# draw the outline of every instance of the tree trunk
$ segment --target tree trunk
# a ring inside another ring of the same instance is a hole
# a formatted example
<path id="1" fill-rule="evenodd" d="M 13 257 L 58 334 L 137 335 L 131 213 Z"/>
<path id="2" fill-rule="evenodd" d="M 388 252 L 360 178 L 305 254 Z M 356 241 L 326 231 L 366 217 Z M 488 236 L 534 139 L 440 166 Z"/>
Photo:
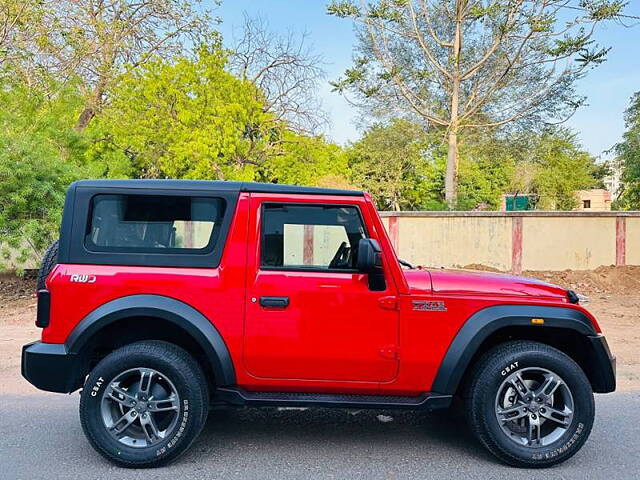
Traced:
<path id="1" fill-rule="evenodd" d="M 462 46 L 462 25 L 463 13 L 466 3 L 464 0 L 458 0 L 456 3 L 456 22 L 455 35 L 452 47 L 453 67 L 451 82 L 452 83 L 450 113 L 450 120 L 448 134 L 448 150 L 445 180 L 445 199 L 449 209 L 455 209 L 457 202 L 458 170 L 458 141 L 459 119 L 460 87 L 461 82 L 460 73 L 460 58 Z"/>
<path id="2" fill-rule="evenodd" d="M 458 147 L 457 128 L 451 128 L 448 135 L 448 151 L 445 178 L 445 200 L 450 210 L 456 208 L 457 198 L 458 174 Z"/>
<path id="3" fill-rule="evenodd" d="M 86 102 L 84 109 L 79 116 L 75 126 L 75 129 L 80 132 L 86 129 L 90 122 L 94 118 L 101 107 L 103 102 L 103 98 L 107 87 L 107 80 L 105 74 L 99 78 L 97 85 Z"/>
<path id="4" fill-rule="evenodd" d="M 90 105 L 92 104 L 87 104 L 79 116 L 75 126 L 76 130 L 81 132 L 88 126 L 90 122 L 95 116 L 95 109 Z"/>

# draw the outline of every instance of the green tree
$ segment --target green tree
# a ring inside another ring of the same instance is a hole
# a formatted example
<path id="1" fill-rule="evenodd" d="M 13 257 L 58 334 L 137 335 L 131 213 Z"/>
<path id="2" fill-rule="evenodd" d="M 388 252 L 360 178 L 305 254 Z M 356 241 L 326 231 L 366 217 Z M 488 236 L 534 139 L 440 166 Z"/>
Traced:
<path id="1" fill-rule="evenodd" d="M 110 103 L 89 130 L 96 141 L 89 154 L 92 164 L 101 164 L 106 155 L 105 176 L 131 175 L 136 177 L 157 178 L 165 177 L 198 179 L 253 180 L 266 159 L 276 151 L 280 153 L 282 126 L 272 115 L 266 112 L 254 85 L 247 81 L 240 80 L 225 70 L 227 56 L 219 45 L 199 48 L 196 58 L 177 57 L 169 60 L 156 59 L 124 75 L 114 91 Z"/>
<path id="2" fill-rule="evenodd" d="M 355 21 L 358 37 L 357 53 L 354 64 L 334 86 L 337 91 L 354 93 L 366 111 L 393 117 L 408 116 L 419 119 L 427 126 L 444 128 L 447 139 L 447 158 L 445 182 L 445 196 L 450 209 L 456 205 L 458 181 L 459 137 L 466 131 L 528 121 L 539 125 L 545 119 L 560 120 L 571 114 L 584 100 L 574 92 L 574 81 L 585 74 L 588 68 L 604 61 L 607 50 L 594 45 L 592 36 L 596 23 L 618 16 L 625 4 L 623 0 L 583 0 L 576 9 L 565 0 L 359 0 L 333 0 L 328 9 L 329 14 Z"/>
<path id="3" fill-rule="evenodd" d="M 350 172 L 347 157 L 343 149 L 337 145 L 328 142 L 322 137 L 306 137 L 288 131 L 283 134 L 283 142 L 281 154 L 272 157 L 260 168 L 258 179 L 263 181 L 290 184 L 344 188 L 349 186 Z"/>
<path id="4" fill-rule="evenodd" d="M 595 159 L 582 149 L 573 132 L 566 128 L 554 127 L 538 132 L 520 132 L 480 131 L 462 136 L 460 146 L 460 187 L 458 208 L 463 210 L 481 208 L 494 210 L 500 207 L 503 193 L 536 194 L 539 199 L 537 207 L 543 209 L 571 210 L 577 206 L 576 190 L 601 187 L 603 175 L 608 171 L 606 164 L 596 164 Z"/>
<path id="5" fill-rule="evenodd" d="M 439 166 L 440 155 L 432 147 L 429 136 L 421 126 L 407 120 L 395 119 L 389 125 L 377 124 L 368 129 L 360 140 L 354 143 L 348 150 L 349 164 L 352 171 L 353 183 L 371 193 L 379 209 L 399 211 L 403 209 L 430 208 L 439 208 L 441 204 L 441 170 Z"/>
<path id="6" fill-rule="evenodd" d="M 577 207 L 578 202 L 576 191 L 582 189 L 592 188 L 598 185 L 599 181 L 596 177 L 598 168 L 593 157 L 581 149 L 574 133 L 564 128 L 549 129 L 538 135 L 522 140 L 527 147 L 516 166 L 516 171 L 512 184 L 512 189 L 519 192 L 536 194 L 540 197 L 537 208 L 547 210 L 553 209 L 562 210 L 571 210 Z"/>
<path id="7" fill-rule="evenodd" d="M 490 210 L 496 210 L 500 208 L 502 199 L 502 194 L 506 193 L 514 177 L 516 164 L 520 152 L 518 144 L 494 131 L 484 131 L 480 132 L 469 132 L 461 137 L 460 146 L 460 168 L 459 191 L 456 209 L 463 210 L 483 209 Z"/>
<path id="8" fill-rule="evenodd" d="M 601 177 L 606 168 L 597 164 L 591 156 L 582 150 L 573 133 L 566 128 L 550 128 L 540 133 L 522 132 L 508 135 L 495 130 L 468 132 L 460 137 L 460 187 L 456 208 L 460 210 L 486 209 L 495 210 L 500 209 L 503 193 L 527 193 L 539 195 L 539 208 L 569 210 L 577 206 L 576 190 L 595 187 L 601 185 Z M 371 192 L 380 209 L 437 210 L 447 207 L 442 191 L 447 153 L 440 140 L 441 132 L 426 132 L 417 124 L 404 120 L 395 120 L 387 125 L 376 125 L 365 132 L 362 139 L 351 146 L 347 152 L 352 173 L 353 182 L 360 187 Z"/>
<path id="9" fill-rule="evenodd" d="M 65 192 L 71 182 L 88 174 L 81 165 L 86 144 L 83 136 L 73 129 L 76 117 L 83 104 L 82 98 L 72 84 L 64 86 L 53 84 L 46 90 L 55 91 L 55 95 L 48 95 L 20 84 L 13 84 L 5 82 L 0 90 L 0 199 L 0 243 L 4 260 L 8 262 L 10 254 L 18 256 L 10 261 L 19 265 L 40 257 L 48 245 L 56 238 Z"/>
<path id="10" fill-rule="evenodd" d="M 616 161 L 622 169 L 622 175 L 623 189 L 617 203 L 619 208 L 636 210 L 640 210 L 640 92 L 637 92 L 632 96 L 630 104 L 625 113 L 625 120 L 626 130 L 623 136 L 623 140 L 615 146 L 615 151 L 617 155 Z"/>

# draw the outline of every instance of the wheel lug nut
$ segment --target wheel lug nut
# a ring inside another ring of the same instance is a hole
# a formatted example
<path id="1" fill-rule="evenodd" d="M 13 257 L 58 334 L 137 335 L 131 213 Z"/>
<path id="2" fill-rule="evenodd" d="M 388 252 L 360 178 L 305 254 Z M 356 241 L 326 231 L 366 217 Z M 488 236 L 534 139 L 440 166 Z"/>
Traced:
<path id="1" fill-rule="evenodd" d="M 531 414 L 531 418 L 535 420 L 537 418 L 536 414 Z"/>
<path id="2" fill-rule="evenodd" d="M 546 410 L 543 408 L 541 408 L 540 411 L 540 413 L 545 413 Z"/>

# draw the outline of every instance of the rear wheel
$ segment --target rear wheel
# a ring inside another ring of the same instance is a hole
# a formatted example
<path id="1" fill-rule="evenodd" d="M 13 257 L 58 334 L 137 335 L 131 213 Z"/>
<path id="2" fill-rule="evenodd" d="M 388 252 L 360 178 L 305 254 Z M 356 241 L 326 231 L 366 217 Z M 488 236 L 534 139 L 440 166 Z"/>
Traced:
<path id="1" fill-rule="evenodd" d="M 580 449 L 588 437 L 593 424 L 594 410 L 593 394 L 588 380 L 581 369 L 572 359 L 556 349 L 540 343 L 525 341 L 517 341 L 501 345 L 486 353 L 474 370 L 467 394 L 467 410 L 472 430 L 489 451 L 506 463 L 520 467 L 547 467 L 567 460 Z"/>
<path id="2" fill-rule="evenodd" d="M 129 467 L 150 467 L 163 465 L 173 460 L 187 449 L 200 432 L 206 419 L 208 392 L 206 381 L 201 369 L 188 353 L 176 346 L 169 343 L 156 341 L 145 341 L 136 343 L 120 348 L 103 359 L 91 373 L 81 394 L 80 415 L 83 429 L 92 446 L 102 455 L 120 466 Z"/>

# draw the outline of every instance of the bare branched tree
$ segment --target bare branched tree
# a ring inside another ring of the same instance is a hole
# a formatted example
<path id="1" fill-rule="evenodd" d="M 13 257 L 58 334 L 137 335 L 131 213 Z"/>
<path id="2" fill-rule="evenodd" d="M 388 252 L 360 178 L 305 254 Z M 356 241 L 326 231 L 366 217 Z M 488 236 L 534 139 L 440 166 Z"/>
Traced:
<path id="1" fill-rule="evenodd" d="M 0 68 L 6 64 L 13 64 L 25 58 L 26 52 L 25 46 L 34 44 L 38 31 L 36 27 L 38 22 L 42 17 L 44 11 L 43 2 L 36 0 L 0 0 Z"/>
<path id="2" fill-rule="evenodd" d="M 346 71 L 345 76 L 333 84 L 337 91 L 355 92 L 359 103 L 369 109 L 420 118 L 429 126 L 442 128 L 446 133 L 448 148 L 445 188 L 445 198 L 451 208 L 457 203 L 458 135 L 464 129 L 493 128 L 528 119 L 544 122 L 563 121 L 585 100 L 574 93 L 574 84 L 589 68 L 604 61 L 607 50 L 593 44 L 592 36 L 596 23 L 619 16 L 625 2 L 620 0 L 335 0 L 329 5 L 329 13 L 356 22 L 358 36 L 358 53 L 354 67 Z"/>
<path id="3" fill-rule="evenodd" d="M 14 49 L 10 48 L 15 42 L 23 24 L 24 20 L 27 15 L 29 6 L 29 2 L 20 2 L 16 0 L 0 0 L 0 65 L 8 60 Z"/>
<path id="4" fill-rule="evenodd" d="M 288 128 L 302 134 L 316 134 L 326 126 L 327 118 L 322 109 L 318 94 L 319 84 L 325 77 L 322 57 L 314 52 L 306 33 L 297 34 L 292 31 L 282 34 L 271 31 L 267 22 L 259 17 L 251 17 L 245 14 L 243 25 L 234 32 L 230 62 L 231 71 L 241 78 L 255 84 L 265 96 L 266 109 L 272 113 L 278 121 L 287 123 Z"/>
<path id="5" fill-rule="evenodd" d="M 77 121 L 77 129 L 84 129 L 102 106 L 114 81 L 124 68 L 134 68 L 155 56 L 168 56 L 186 52 L 201 43 L 210 40 L 215 20 L 209 7 L 200 5 L 202 0 L 44 0 L 36 2 L 41 8 L 39 19 L 26 19 L 34 23 L 37 34 L 24 41 L 22 47 L 27 53 L 19 66 L 26 77 L 37 76 L 38 72 L 44 71 L 60 79 L 79 78 L 86 97 L 86 104 Z M 220 0 L 209 0 L 210 6 L 216 6 Z"/>

